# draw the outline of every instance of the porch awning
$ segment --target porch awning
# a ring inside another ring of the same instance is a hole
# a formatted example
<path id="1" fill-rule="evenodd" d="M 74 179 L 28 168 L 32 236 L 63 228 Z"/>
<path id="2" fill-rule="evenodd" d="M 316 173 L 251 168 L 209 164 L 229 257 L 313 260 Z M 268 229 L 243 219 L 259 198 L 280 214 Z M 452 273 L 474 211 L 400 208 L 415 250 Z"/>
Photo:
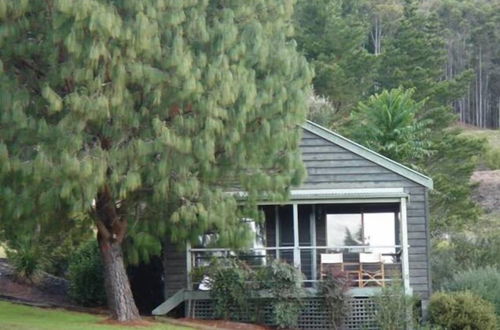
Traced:
<path id="1" fill-rule="evenodd" d="M 402 198 L 409 198 L 409 194 L 405 192 L 403 188 L 355 188 L 351 189 L 292 189 L 290 192 L 290 196 L 289 201 L 318 201 L 316 202 L 336 201 L 363 202 L 371 200 L 398 200 Z M 240 199 L 246 199 L 246 193 L 241 191 L 227 192 L 234 195 Z M 266 204 L 269 200 L 264 195 L 261 199 L 261 204 Z"/>
<path id="2" fill-rule="evenodd" d="M 405 192 L 402 188 L 365 188 L 361 189 L 313 189 L 291 190 L 290 195 L 290 201 L 309 200 L 350 200 L 383 199 L 393 199 L 408 198 L 409 194 Z"/>

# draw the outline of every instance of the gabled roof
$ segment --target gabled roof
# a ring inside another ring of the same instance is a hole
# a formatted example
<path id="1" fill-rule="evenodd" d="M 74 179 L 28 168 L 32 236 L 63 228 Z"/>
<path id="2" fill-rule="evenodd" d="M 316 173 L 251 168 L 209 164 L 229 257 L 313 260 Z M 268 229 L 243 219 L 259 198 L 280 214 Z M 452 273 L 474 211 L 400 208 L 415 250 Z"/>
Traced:
<path id="1" fill-rule="evenodd" d="M 355 154 L 402 176 L 408 179 L 424 186 L 430 189 L 433 189 L 433 183 L 432 179 L 399 163 L 392 160 L 365 147 L 340 135 L 317 124 L 310 121 L 308 121 L 301 126 L 306 130 Z"/>

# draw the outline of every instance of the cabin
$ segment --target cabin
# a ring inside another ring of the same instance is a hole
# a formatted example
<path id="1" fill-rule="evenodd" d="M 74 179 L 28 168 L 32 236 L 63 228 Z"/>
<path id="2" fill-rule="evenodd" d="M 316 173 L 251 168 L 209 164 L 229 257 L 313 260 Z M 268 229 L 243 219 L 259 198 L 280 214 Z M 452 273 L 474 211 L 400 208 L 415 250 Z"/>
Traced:
<path id="1" fill-rule="evenodd" d="M 253 225 L 257 237 L 246 258 L 252 258 L 252 264 L 262 264 L 273 258 L 283 259 L 301 270 L 305 276 L 303 285 L 312 293 L 305 300 L 304 309 L 299 319 L 299 327 L 305 329 L 328 329 L 328 322 L 319 305 L 322 301 L 314 297 L 314 290 L 325 272 L 336 267 L 349 275 L 351 280 L 348 294 L 353 298 L 349 300 L 350 311 L 344 323 L 347 329 L 369 329 L 371 322 L 373 301 L 372 297 L 384 287 L 396 281 L 402 284 L 406 293 L 416 295 L 420 300 L 425 311 L 431 292 L 431 285 L 429 261 L 429 211 L 428 192 L 434 185 L 430 178 L 383 156 L 312 122 L 306 122 L 303 126 L 303 132 L 300 147 L 303 161 L 306 167 L 308 176 L 303 185 L 292 188 L 288 204 L 274 205 L 263 200 L 260 206 L 265 214 L 265 222 L 261 225 Z M 167 242 L 164 253 L 165 283 L 164 293 L 166 301 L 153 311 L 153 315 L 163 315 L 182 305 L 187 316 L 198 318 L 211 318 L 213 312 L 209 292 L 192 282 L 189 275 L 195 268 L 207 263 L 212 256 L 230 253 L 229 249 L 214 249 L 187 246 L 186 250 L 180 251 Z"/>

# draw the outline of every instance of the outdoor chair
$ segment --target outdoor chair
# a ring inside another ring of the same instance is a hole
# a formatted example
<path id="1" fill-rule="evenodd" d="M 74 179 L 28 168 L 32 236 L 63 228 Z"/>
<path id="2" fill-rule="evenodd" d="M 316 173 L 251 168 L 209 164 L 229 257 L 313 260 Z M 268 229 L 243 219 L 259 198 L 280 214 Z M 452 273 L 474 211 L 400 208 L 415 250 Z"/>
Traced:
<path id="1" fill-rule="evenodd" d="M 321 277 L 325 277 L 327 274 L 343 272 L 344 270 L 343 258 L 343 254 L 341 253 L 328 253 L 324 254 L 320 255 L 321 262 L 320 267 L 320 271 Z"/>
<path id="2" fill-rule="evenodd" d="M 321 266 L 320 270 L 321 278 L 325 277 L 329 274 L 336 275 L 345 276 L 357 286 L 361 285 L 360 284 L 361 278 L 361 274 L 356 265 L 356 269 L 353 269 L 353 263 L 344 263 L 343 257 L 343 253 L 329 253 L 327 254 L 321 254 Z"/>
<path id="3" fill-rule="evenodd" d="M 385 287 L 385 272 L 384 265 L 381 254 L 375 253 L 359 253 L 360 268 L 361 278 L 360 287 L 373 286 L 380 286 Z"/>

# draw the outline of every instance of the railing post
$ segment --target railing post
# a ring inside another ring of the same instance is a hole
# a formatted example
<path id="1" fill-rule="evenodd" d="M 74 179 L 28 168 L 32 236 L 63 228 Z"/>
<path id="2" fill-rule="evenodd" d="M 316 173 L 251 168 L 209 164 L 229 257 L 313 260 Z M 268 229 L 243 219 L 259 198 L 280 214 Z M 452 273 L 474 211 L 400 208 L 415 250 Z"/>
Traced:
<path id="1" fill-rule="evenodd" d="M 187 277 L 186 282 L 187 280 L 187 286 L 188 290 L 193 290 L 191 278 L 192 266 L 192 258 L 191 245 L 189 241 L 187 241 L 186 244 L 186 263 Z"/>
<path id="2" fill-rule="evenodd" d="M 301 262 L 300 258 L 299 239 L 299 230 L 298 209 L 298 204 L 294 202 L 293 207 L 293 219 L 294 241 L 294 245 L 293 254 L 294 266 L 299 269 L 300 269 Z"/>
<path id="3" fill-rule="evenodd" d="M 407 214 L 407 202 L 405 197 L 400 199 L 401 229 L 401 234 L 402 256 L 402 270 L 404 289 L 407 295 L 413 294 L 410 286 L 409 263 L 409 250 L 408 237 Z"/>
<path id="4" fill-rule="evenodd" d="M 317 251 L 316 247 L 317 243 L 316 232 L 316 206 L 312 204 L 312 208 L 310 216 L 310 226 L 311 240 L 311 244 L 312 248 L 310 252 L 311 254 L 312 263 L 311 268 L 311 280 L 316 280 L 317 278 Z"/>
<path id="5" fill-rule="evenodd" d="M 275 209 L 275 241 L 276 239 L 275 245 L 277 249 L 276 250 L 276 259 L 279 260 L 280 258 L 280 251 L 278 247 L 280 246 L 280 223 L 279 212 L 279 208 L 276 204 Z"/>

